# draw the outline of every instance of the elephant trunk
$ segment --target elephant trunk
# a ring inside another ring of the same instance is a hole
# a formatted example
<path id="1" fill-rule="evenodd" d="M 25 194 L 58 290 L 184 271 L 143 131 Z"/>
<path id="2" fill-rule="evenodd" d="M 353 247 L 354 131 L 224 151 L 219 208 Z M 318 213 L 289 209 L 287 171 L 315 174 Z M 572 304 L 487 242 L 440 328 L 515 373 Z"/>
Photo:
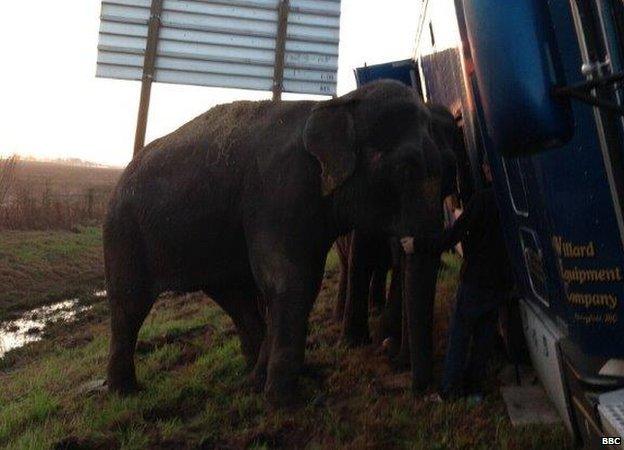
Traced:
<path id="1" fill-rule="evenodd" d="M 433 311 L 438 270 L 440 258 L 421 253 L 405 254 L 403 285 L 403 291 L 404 311 L 407 319 L 403 322 L 407 325 L 412 383 L 412 389 L 414 393 L 425 389 L 430 383 L 432 379 L 433 351 Z"/>

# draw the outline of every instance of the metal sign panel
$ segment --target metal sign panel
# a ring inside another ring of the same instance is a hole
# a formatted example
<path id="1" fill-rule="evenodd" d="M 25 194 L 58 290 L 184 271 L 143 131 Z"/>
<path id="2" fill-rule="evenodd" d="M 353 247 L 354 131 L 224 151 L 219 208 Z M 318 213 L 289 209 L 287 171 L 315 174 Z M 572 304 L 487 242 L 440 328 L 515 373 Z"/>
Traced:
<path id="1" fill-rule="evenodd" d="M 164 0 L 160 22 L 153 80 L 158 82 L 262 90 L 273 90 L 280 0 Z M 340 12 L 340 0 L 290 0 L 285 44 L 283 84 L 283 92 L 329 95 L 336 95 Z M 133 80 L 142 80 L 144 59 L 147 45 L 151 0 L 104 0 L 102 4 L 97 66 L 97 77 Z"/>

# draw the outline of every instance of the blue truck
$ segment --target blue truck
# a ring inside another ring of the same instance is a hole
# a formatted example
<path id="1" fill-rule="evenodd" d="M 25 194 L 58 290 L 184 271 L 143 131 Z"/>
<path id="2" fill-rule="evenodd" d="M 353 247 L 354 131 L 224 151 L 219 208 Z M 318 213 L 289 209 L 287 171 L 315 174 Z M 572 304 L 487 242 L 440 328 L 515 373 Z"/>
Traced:
<path id="1" fill-rule="evenodd" d="M 569 432 L 586 448 L 621 447 L 624 434 L 624 94 L 624 1 L 623 0 L 423 0 L 419 21 L 414 59 L 356 69 L 358 85 L 380 78 L 396 78 L 416 88 L 426 101 L 446 106 L 455 116 L 463 131 L 466 154 L 458 160 L 463 201 L 482 185 L 480 162 L 487 158 L 491 166 L 508 252 L 512 260 L 519 293 L 524 334 L 534 368 Z"/>

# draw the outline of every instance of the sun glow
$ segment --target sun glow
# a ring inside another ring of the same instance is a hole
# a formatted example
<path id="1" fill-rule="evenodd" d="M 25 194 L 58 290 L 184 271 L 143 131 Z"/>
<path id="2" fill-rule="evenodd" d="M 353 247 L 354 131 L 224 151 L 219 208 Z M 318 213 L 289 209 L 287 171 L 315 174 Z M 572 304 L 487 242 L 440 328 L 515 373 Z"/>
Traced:
<path id="1" fill-rule="evenodd" d="M 3 56 L 3 66 L 0 72 L 0 156 L 15 153 L 48 159 L 73 157 L 105 164 L 124 165 L 131 159 L 140 87 L 138 82 L 96 79 L 95 74 L 100 6 L 100 0 L 85 0 L 69 2 L 51 2 L 37 0 L 33 2 L 0 2 L 0 52 Z M 352 70 L 366 63 L 371 64 L 409 58 L 413 53 L 420 2 L 412 0 L 392 0 L 383 4 L 375 1 L 343 0 L 342 7 L 338 93 L 345 93 L 356 87 Z M 168 85 L 155 83 L 153 89 L 147 136 L 147 142 L 167 133 L 216 104 L 243 99 L 270 99 L 270 93 L 229 89 Z M 285 100 L 304 96 L 284 95 Z"/>

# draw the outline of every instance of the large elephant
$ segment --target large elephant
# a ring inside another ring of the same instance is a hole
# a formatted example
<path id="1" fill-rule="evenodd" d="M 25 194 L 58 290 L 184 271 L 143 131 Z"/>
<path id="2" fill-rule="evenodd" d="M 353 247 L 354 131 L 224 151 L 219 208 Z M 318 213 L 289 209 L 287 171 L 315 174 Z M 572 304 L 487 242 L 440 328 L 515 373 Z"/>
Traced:
<path id="1" fill-rule="evenodd" d="M 439 262 L 434 256 L 423 266 L 411 264 L 410 256 L 404 255 L 398 240 L 382 233 L 357 229 L 348 235 L 339 237 L 335 243 L 341 267 L 340 288 L 336 297 L 335 318 L 342 323 L 342 338 L 348 344 L 357 345 L 369 342 L 368 305 L 378 308 L 384 304 L 381 332 L 391 343 L 390 352 L 401 366 L 417 357 L 420 367 L 416 368 L 416 387 L 423 387 L 429 382 L 431 375 L 433 304 L 435 293 L 435 280 Z M 432 119 L 430 123 L 430 134 L 442 157 L 442 198 L 456 194 L 456 156 L 461 155 L 463 144 L 460 131 L 452 114 L 443 106 L 428 104 Z M 410 335 L 411 330 L 420 344 L 412 353 L 409 347 Z M 386 297 L 385 287 L 387 275 L 390 270 L 392 275 L 388 292 Z M 415 289 L 424 289 L 425 294 L 414 299 Z M 441 209 L 433 211 L 441 222 Z M 408 317 L 413 326 L 407 326 Z M 413 286 L 416 281 L 422 286 Z M 413 273 L 414 269 L 422 273 Z"/>
<path id="2" fill-rule="evenodd" d="M 439 209 L 442 159 L 430 136 L 431 115 L 414 91 L 394 81 L 381 81 L 325 102 L 239 102 L 215 107 L 168 135 L 151 143 L 126 167 L 113 196 L 104 228 L 104 250 L 111 319 L 111 338 L 107 380 L 110 390 L 123 393 L 137 389 L 134 354 L 138 332 L 159 292 L 204 290 L 226 311 L 236 325 L 253 383 L 263 388 L 270 403 L 288 403 L 303 363 L 309 314 L 321 284 L 326 256 L 335 238 L 356 227 L 397 236 L 423 235 L 437 230 L 440 225 L 433 211 Z"/>

